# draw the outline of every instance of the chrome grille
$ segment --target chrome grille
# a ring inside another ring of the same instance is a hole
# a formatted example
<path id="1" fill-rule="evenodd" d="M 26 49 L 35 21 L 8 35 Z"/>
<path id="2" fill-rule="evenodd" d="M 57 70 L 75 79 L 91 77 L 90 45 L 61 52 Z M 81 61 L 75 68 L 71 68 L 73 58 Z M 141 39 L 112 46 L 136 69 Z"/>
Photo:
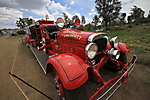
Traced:
<path id="1" fill-rule="evenodd" d="M 98 45 L 98 52 L 105 51 L 106 50 L 107 42 L 107 38 L 101 38 L 99 39 L 98 39 L 94 41 L 92 41 Z M 96 64 L 99 63 L 100 60 L 103 56 L 103 54 L 98 54 L 100 55 L 97 55 L 92 59 L 96 61 Z"/>

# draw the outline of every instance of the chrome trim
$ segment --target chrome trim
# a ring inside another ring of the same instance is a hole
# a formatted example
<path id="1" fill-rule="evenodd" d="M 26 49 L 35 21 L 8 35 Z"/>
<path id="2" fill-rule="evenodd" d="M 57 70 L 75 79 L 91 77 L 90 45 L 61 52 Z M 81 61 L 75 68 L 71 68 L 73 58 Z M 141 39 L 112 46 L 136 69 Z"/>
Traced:
<path id="1" fill-rule="evenodd" d="M 98 39 L 102 38 L 106 38 L 108 40 L 107 34 L 105 33 L 95 33 L 91 34 L 88 38 L 88 44 Z"/>
<path id="2" fill-rule="evenodd" d="M 130 75 L 130 74 L 133 70 L 134 69 L 137 58 L 135 55 L 132 57 L 136 59 L 132 62 L 132 65 L 128 68 L 126 72 L 122 73 L 124 74 L 122 75 L 121 76 L 112 86 L 99 97 L 98 98 L 97 100 L 99 100 L 105 96 L 116 84 L 117 86 L 117 82 L 118 84 L 127 72 L 128 72 L 128 75 Z M 121 82 L 112 92 L 106 99 L 106 100 L 110 99 L 110 98 L 117 90 L 122 84 Z"/>
<path id="3" fill-rule="evenodd" d="M 95 56 L 91 58 L 88 56 L 88 52 L 90 47 L 93 45 L 95 45 L 98 51 L 98 47 L 97 44 L 92 42 L 93 43 L 88 44 L 85 48 L 85 53 L 88 58 L 93 59 Z M 97 54 L 97 51 L 96 52 Z M 95 53 L 95 55 L 96 55 L 96 54 Z"/>
<path id="4" fill-rule="evenodd" d="M 114 38 L 110 39 L 110 43 L 112 44 L 114 48 L 117 48 L 119 44 L 120 39 L 119 36 L 115 36 L 117 37 L 112 37 Z M 119 40 L 118 41 L 118 42 L 115 41 Z"/>

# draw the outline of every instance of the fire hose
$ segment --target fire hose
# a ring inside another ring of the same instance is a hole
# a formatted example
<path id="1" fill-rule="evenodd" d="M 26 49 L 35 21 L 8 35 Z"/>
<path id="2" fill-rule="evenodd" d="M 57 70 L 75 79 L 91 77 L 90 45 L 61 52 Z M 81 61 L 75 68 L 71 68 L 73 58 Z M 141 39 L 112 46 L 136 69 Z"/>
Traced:
<path id="1" fill-rule="evenodd" d="M 51 100 L 54 100 L 48 96 L 33 86 L 22 79 L 16 75 L 10 72 L 8 72 L 9 74 L 19 80 L 24 83 L 28 86 L 35 90 L 44 96 Z"/>

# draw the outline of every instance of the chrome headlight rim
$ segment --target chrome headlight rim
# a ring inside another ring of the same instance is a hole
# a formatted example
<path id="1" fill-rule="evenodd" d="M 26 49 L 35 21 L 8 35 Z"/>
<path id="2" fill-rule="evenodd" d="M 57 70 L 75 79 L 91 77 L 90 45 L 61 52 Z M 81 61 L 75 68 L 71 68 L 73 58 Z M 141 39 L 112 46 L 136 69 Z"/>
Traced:
<path id="1" fill-rule="evenodd" d="M 88 57 L 88 58 L 93 59 L 95 57 L 98 50 L 98 48 L 97 44 L 92 42 L 93 43 L 90 43 L 86 46 L 85 51 L 85 52 Z M 93 49 L 92 46 L 95 46 Z M 92 49 L 94 50 L 89 50 Z"/>
<path id="2" fill-rule="evenodd" d="M 120 38 L 119 40 L 119 36 L 115 36 L 117 37 L 113 37 L 112 39 L 110 39 L 111 46 L 112 44 L 114 48 L 117 48 L 119 44 Z"/>
<path id="3" fill-rule="evenodd" d="M 120 51 L 115 49 L 116 48 L 111 48 L 108 52 L 108 54 L 112 56 L 113 60 L 114 58 L 118 60 L 120 56 Z"/>

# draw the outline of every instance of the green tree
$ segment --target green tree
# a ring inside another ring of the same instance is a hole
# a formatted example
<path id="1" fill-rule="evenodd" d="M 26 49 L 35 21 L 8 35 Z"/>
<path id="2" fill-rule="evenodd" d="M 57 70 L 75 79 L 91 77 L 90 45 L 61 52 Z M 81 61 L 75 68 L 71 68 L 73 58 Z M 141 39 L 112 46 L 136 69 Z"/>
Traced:
<path id="1" fill-rule="evenodd" d="M 17 28 L 18 27 L 23 28 L 28 26 L 35 22 L 32 18 L 18 18 L 20 19 L 16 21 Z"/>
<path id="2" fill-rule="evenodd" d="M 94 26 L 94 30 L 98 29 L 97 28 L 97 26 L 100 21 L 99 17 L 97 16 L 99 15 L 95 15 L 93 18 L 92 24 L 93 22 Z"/>
<path id="3" fill-rule="evenodd" d="M 85 25 L 86 30 L 88 30 L 89 31 L 94 29 L 94 25 L 89 22 L 89 23 Z"/>
<path id="4" fill-rule="evenodd" d="M 132 21 L 132 16 L 128 16 L 127 19 L 128 23 L 131 23 Z"/>
<path id="5" fill-rule="evenodd" d="M 150 10 L 149 13 L 147 17 L 147 22 L 150 22 Z"/>
<path id="6" fill-rule="evenodd" d="M 85 17 L 82 15 L 81 19 L 81 23 L 82 25 L 86 23 Z"/>
<path id="7" fill-rule="evenodd" d="M 119 15 L 119 19 L 122 25 L 123 23 L 124 25 L 125 21 L 126 13 L 121 13 L 120 17 Z"/>
<path id="8" fill-rule="evenodd" d="M 133 6 L 135 7 L 131 8 L 131 14 L 133 22 L 136 24 L 142 23 L 142 19 L 144 19 L 144 17 L 145 11 L 144 11 L 140 8 L 137 7 L 137 6 Z"/>
<path id="9" fill-rule="evenodd" d="M 69 20 L 70 20 L 66 13 L 63 13 L 65 23 Z"/>
<path id="10" fill-rule="evenodd" d="M 81 25 L 76 29 L 81 30 L 85 30 L 85 27 L 82 25 Z"/>
<path id="11" fill-rule="evenodd" d="M 78 19 L 80 18 L 76 15 L 75 14 L 72 18 L 72 20 L 77 19 Z"/>
<path id="12" fill-rule="evenodd" d="M 149 13 L 147 17 L 150 18 L 150 10 Z"/>
<path id="13" fill-rule="evenodd" d="M 96 5 L 95 7 L 99 15 L 99 17 L 103 18 L 103 22 L 105 23 L 105 30 L 107 30 L 108 24 L 109 24 L 115 20 L 117 17 L 118 19 L 119 12 L 122 8 L 121 5 L 122 5 L 120 1 L 116 0 L 97 0 L 95 1 Z"/>

